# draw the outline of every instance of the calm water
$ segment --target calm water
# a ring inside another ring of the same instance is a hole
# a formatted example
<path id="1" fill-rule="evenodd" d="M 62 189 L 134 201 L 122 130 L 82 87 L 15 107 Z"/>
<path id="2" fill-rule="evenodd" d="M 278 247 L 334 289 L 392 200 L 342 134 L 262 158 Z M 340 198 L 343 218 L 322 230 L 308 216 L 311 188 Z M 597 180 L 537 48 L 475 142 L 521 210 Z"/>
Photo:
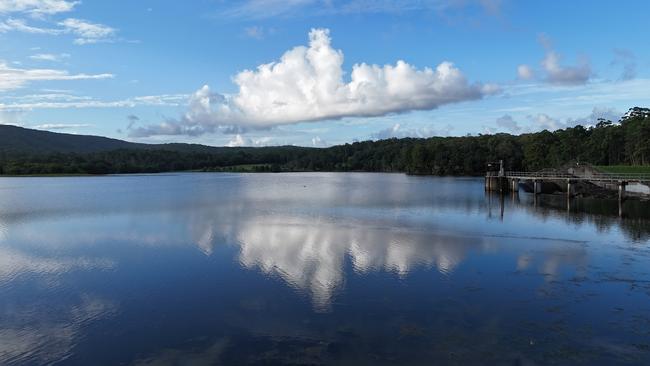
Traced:
<path id="1" fill-rule="evenodd" d="M 435 178 L 385 174 L 182 174 L 75 178 L 0 178 L 0 365 L 68 364 L 73 365 L 322 365 L 457 365 L 494 364 L 515 365 L 580 364 L 591 365 L 650 364 L 650 211 L 646 204 L 626 202 L 628 218 L 620 219 L 616 202 L 574 201 L 569 209 L 562 197 L 542 197 L 536 202 L 523 192 L 517 197 L 485 196 L 482 179 Z"/>

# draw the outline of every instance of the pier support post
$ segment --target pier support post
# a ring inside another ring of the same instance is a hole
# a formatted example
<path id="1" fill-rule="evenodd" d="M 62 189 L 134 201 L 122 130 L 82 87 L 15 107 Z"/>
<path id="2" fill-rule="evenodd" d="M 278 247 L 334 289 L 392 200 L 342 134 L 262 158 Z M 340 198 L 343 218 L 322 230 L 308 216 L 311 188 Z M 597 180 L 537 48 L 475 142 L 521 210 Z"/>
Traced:
<path id="1" fill-rule="evenodd" d="M 535 179 L 533 181 L 533 191 L 534 195 L 541 193 L 541 183 L 539 180 Z"/>
<path id="2" fill-rule="evenodd" d="M 504 215 L 504 207 L 505 203 L 504 200 L 504 196 L 502 193 L 500 196 L 500 221 L 503 221 Z"/>
<path id="3" fill-rule="evenodd" d="M 518 193 L 519 187 L 519 183 L 517 178 L 513 178 L 511 181 L 511 191 L 514 193 Z"/>
<path id="4" fill-rule="evenodd" d="M 573 187 L 573 182 L 569 179 L 567 179 L 567 185 L 566 189 L 567 195 L 567 199 L 569 199 L 574 195 L 573 193 L 574 185 Z"/>
<path id="5" fill-rule="evenodd" d="M 618 182 L 619 194 L 619 201 L 621 201 L 625 200 L 626 189 L 627 183 L 626 181 L 620 181 Z"/>
<path id="6" fill-rule="evenodd" d="M 624 217 L 623 206 L 625 199 L 626 188 L 627 182 L 625 181 L 620 181 L 618 182 L 619 194 L 618 200 L 619 212 L 619 217 Z"/>
<path id="7" fill-rule="evenodd" d="M 572 212 L 571 211 L 571 199 L 573 196 L 573 183 L 571 179 L 567 179 L 566 184 L 567 182 L 566 191 L 566 200 L 567 204 L 566 208 L 568 213 Z"/>

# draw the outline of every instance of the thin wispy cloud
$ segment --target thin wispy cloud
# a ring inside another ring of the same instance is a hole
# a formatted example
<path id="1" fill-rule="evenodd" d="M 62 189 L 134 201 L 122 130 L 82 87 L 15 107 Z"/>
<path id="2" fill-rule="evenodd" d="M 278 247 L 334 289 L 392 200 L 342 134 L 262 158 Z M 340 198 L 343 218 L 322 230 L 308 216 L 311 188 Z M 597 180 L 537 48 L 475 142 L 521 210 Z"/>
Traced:
<path id="1" fill-rule="evenodd" d="M 470 0 L 458 1 L 436 0 L 404 0 L 400 1 L 382 0 L 247 0 L 230 3 L 215 14 L 222 18 L 255 20 L 282 17 L 306 17 L 324 15 L 372 13 L 397 14 L 405 14 L 417 11 L 427 11 L 442 12 L 453 9 L 471 6 L 478 6 L 490 15 L 499 15 L 502 1 L 498 0 Z"/>
<path id="2" fill-rule="evenodd" d="M 222 11 L 218 13 L 219 16 L 227 18 L 260 19 L 281 16 L 289 15 L 309 5 L 326 3 L 324 1 L 312 0 L 248 0 L 236 3 L 236 5 L 229 6 Z"/>
<path id="3" fill-rule="evenodd" d="M 98 79 L 106 79 L 115 77 L 111 73 L 96 74 L 87 74 L 83 73 L 77 74 L 72 74 L 65 70 L 45 69 L 23 69 L 10 66 L 7 63 L 0 61 L 0 91 L 4 91 L 21 88 L 32 82 L 45 81 L 79 80 Z"/>
<path id="4" fill-rule="evenodd" d="M 57 54 L 43 53 L 33 55 L 29 56 L 30 59 L 40 61 L 59 62 L 70 57 L 70 54 L 66 53 Z"/>
<path id="5" fill-rule="evenodd" d="M 61 29 L 38 27 L 30 25 L 23 19 L 16 19 L 10 18 L 4 21 L 0 21 L 0 33 L 17 32 L 27 33 L 32 34 L 41 34 L 56 35 L 63 34 L 66 30 Z"/>
<path id="6" fill-rule="evenodd" d="M 75 36 L 74 43 L 80 45 L 104 42 L 115 42 L 117 30 L 108 26 L 79 19 L 69 18 L 57 23 L 58 28 L 52 28 L 38 27 L 30 25 L 23 19 L 10 19 L 0 22 L 0 33 L 15 32 L 20 32 L 34 34 L 58 35 L 69 34 Z"/>
<path id="7" fill-rule="evenodd" d="M 236 134 L 229 140 L 226 146 L 231 147 L 243 147 L 254 146 L 258 147 L 265 146 L 269 145 L 273 139 L 269 137 L 253 138 L 243 136 L 240 134 Z"/>
<path id="8" fill-rule="evenodd" d="M 46 109 L 76 109 L 99 108 L 132 108 L 142 106 L 177 107 L 186 105 L 189 96 L 185 94 L 172 94 L 158 95 L 140 96 L 114 101 L 99 100 L 83 96 L 57 95 L 49 95 L 35 95 L 16 98 L 17 101 L 9 103 L 0 103 L 0 110 L 23 110 Z"/>
<path id="9" fill-rule="evenodd" d="M 93 126 L 90 124 L 58 124 L 49 123 L 45 124 L 41 124 L 32 127 L 37 129 L 52 130 L 63 130 L 68 129 L 85 128 Z"/>
<path id="10" fill-rule="evenodd" d="M 15 13 L 26 13 L 35 16 L 49 15 L 72 11 L 74 7 L 80 3 L 80 1 L 58 0 L 2 0 L 0 3 L 0 14 Z"/>
<path id="11" fill-rule="evenodd" d="M 0 33 L 17 32 L 32 34 L 57 35 L 70 35 L 74 36 L 74 43 L 80 45 L 117 41 L 116 35 L 118 30 L 106 25 L 82 19 L 74 18 L 70 17 L 58 22 L 53 22 L 48 18 L 35 17 L 39 20 L 39 25 L 34 25 L 34 20 L 30 21 L 17 17 L 10 17 L 0 21 Z M 54 0 L 0 0 L 0 15 L 5 14 L 15 14 L 19 15 L 23 13 L 34 14 L 53 14 L 67 12 L 71 11 L 79 2 L 62 1 Z"/>
<path id="12" fill-rule="evenodd" d="M 85 20 L 73 18 L 68 18 L 58 24 L 63 27 L 66 33 L 71 33 L 77 37 L 74 41 L 75 44 L 90 44 L 102 42 L 113 42 L 116 33 L 116 29 L 102 24 L 94 23 Z"/>

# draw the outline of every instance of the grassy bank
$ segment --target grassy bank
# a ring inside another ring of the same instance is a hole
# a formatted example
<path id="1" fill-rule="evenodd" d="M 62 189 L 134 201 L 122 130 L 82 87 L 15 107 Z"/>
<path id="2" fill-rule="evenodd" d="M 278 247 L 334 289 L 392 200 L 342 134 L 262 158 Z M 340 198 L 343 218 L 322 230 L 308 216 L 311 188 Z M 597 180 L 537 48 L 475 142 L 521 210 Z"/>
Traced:
<path id="1" fill-rule="evenodd" d="M 596 166 L 597 169 L 603 172 L 613 174 L 650 174 L 650 166 L 645 166 L 623 165 L 612 165 L 610 166 Z"/>

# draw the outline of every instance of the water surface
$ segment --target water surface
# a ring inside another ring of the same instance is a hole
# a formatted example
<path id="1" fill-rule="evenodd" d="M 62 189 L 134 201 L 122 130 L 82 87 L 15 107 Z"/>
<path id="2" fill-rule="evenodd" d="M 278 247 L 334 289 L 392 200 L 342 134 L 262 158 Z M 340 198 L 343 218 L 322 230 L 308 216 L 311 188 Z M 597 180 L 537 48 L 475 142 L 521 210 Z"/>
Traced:
<path id="1" fill-rule="evenodd" d="M 587 365 L 650 364 L 650 211 L 646 203 L 625 202 L 626 218 L 618 218 L 617 202 L 573 200 L 568 207 L 563 197 L 546 197 L 485 195 L 482 179 L 416 177 L 394 174 L 185 174 L 58 178 L 0 178 L 0 364 L 7 365 L 324 365 L 470 365 L 474 364 L 535 365 Z"/>

